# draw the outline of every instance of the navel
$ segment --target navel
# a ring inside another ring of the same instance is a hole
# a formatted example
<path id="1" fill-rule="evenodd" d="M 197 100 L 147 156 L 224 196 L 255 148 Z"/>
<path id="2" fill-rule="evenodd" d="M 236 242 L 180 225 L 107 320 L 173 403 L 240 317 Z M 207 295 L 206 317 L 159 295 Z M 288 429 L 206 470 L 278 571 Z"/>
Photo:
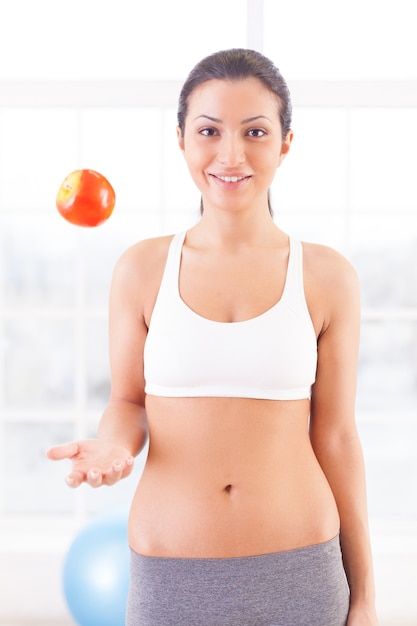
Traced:
<path id="1" fill-rule="evenodd" d="M 224 491 L 227 493 L 230 493 L 232 490 L 232 486 L 233 485 L 229 484 L 224 487 Z"/>

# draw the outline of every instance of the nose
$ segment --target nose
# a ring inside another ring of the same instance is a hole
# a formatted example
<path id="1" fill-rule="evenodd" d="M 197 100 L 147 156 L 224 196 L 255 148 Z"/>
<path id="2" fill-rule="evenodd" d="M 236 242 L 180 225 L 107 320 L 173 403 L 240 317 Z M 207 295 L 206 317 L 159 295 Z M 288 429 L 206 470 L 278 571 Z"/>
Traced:
<path id="1" fill-rule="evenodd" d="M 234 167 L 244 162 L 246 158 L 243 138 L 234 134 L 224 134 L 221 138 L 221 140 L 218 145 L 218 153 L 217 157 L 219 162 L 224 165 L 230 167 Z"/>

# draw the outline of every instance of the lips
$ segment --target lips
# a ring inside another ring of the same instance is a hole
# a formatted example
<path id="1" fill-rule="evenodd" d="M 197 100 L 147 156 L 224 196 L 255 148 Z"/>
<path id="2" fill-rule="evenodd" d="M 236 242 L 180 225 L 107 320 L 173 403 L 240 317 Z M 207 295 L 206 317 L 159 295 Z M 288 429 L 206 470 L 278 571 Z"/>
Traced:
<path id="1" fill-rule="evenodd" d="M 250 177 L 246 175 L 232 175 L 234 176 L 226 175 L 221 175 L 211 174 L 213 177 L 226 183 L 236 183 L 248 178 Z"/>

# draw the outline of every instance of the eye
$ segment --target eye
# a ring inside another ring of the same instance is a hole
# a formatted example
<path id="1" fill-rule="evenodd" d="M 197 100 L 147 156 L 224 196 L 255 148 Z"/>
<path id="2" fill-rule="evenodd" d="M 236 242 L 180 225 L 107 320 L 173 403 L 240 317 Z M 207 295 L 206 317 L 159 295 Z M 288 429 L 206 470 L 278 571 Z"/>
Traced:
<path id="1" fill-rule="evenodd" d="M 207 137 L 213 136 L 217 134 L 217 130 L 214 128 L 210 127 L 206 127 L 200 130 L 199 129 L 199 134 L 201 134 L 204 136 L 209 136 Z"/>
<path id="2" fill-rule="evenodd" d="M 256 137 L 261 137 L 265 135 L 266 135 L 266 131 L 262 129 L 258 128 L 255 128 L 248 130 L 247 133 L 248 136 L 258 138 Z"/>

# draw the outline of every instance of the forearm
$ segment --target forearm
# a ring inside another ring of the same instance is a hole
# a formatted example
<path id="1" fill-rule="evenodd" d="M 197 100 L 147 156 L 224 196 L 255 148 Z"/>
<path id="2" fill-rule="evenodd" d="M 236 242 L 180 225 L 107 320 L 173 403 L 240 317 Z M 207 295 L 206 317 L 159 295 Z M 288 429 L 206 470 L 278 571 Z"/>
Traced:
<path id="1" fill-rule="evenodd" d="M 350 432 L 327 442 L 314 446 L 319 461 L 331 487 L 336 500 L 341 522 L 340 530 L 341 544 L 344 564 L 351 592 L 351 603 L 373 605 L 375 598 L 373 568 L 369 534 L 364 464 L 361 446 L 356 432 Z"/>
<path id="2" fill-rule="evenodd" d="M 98 429 L 98 438 L 103 440 L 110 441 L 127 449 L 135 456 L 140 453 L 146 443 L 148 435 L 146 412 L 144 406 L 136 403 L 122 400 L 111 399 L 102 416 Z"/>
<path id="3" fill-rule="evenodd" d="M 375 591 L 372 558 L 370 544 L 369 535 L 367 527 L 359 524 L 346 524 L 341 516 L 341 545 L 344 565 L 351 593 L 351 604 L 361 604 L 373 606 L 375 602 Z"/>

